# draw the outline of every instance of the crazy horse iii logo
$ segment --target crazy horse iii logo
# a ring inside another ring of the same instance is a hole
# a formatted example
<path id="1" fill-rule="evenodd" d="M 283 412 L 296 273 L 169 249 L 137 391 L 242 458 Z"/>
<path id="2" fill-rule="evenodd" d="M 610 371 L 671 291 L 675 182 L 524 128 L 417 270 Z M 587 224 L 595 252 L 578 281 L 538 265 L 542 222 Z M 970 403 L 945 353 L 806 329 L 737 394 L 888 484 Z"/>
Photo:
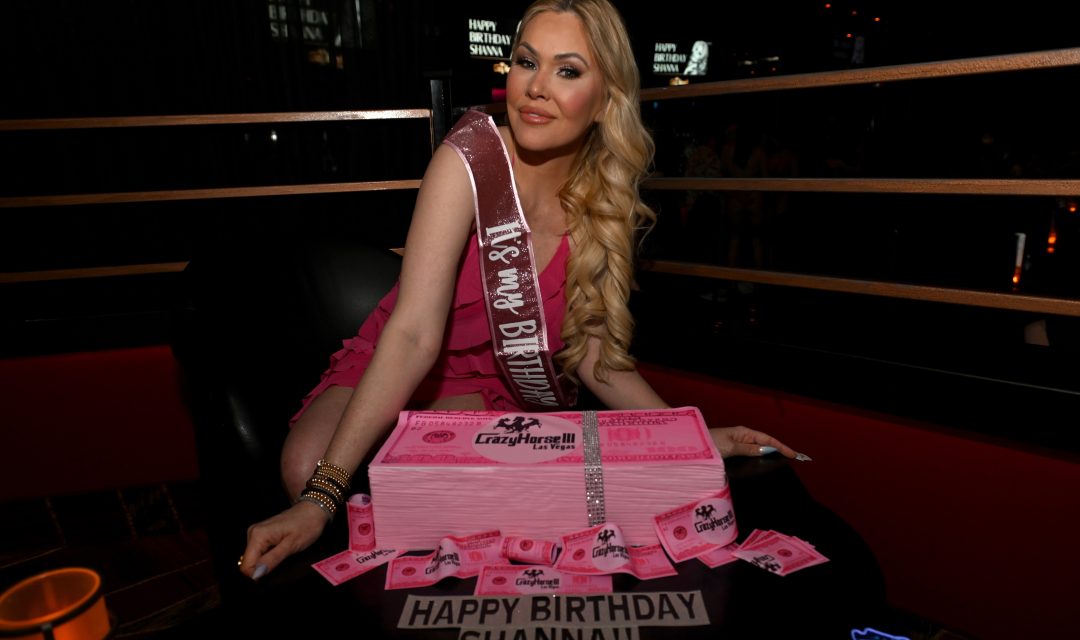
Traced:
<path id="1" fill-rule="evenodd" d="M 441 545 L 436 551 L 429 564 L 425 569 L 425 574 L 429 575 L 439 570 L 442 565 L 449 565 L 461 567 L 460 557 L 457 552 L 444 553 Z"/>
<path id="2" fill-rule="evenodd" d="M 514 585 L 522 587 L 537 587 L 545 589 L 552 589 L 554 590 L 559 588 L 560 581 L 559 577 L 544 579 L 544 570 L 537 568 L 525 569 L 516 580 Z"/>
<path id="3" fill-rule="evenodd" d="M 500 462 L 533 464 L 551 461 L 578 450 L 577 442 L 581 429 L 579 425 L 556 414 L 508 413 L 492 417 L 474 432 L 472 448 L 483 457 Z"/>
<path id="4" fill-rule="evenodd" d="M 614 557 L 624 559 L 629 559 L 628 549 L 624 546 L 616 543 L 621 542 L 613 529 L 605 528 L 597 534 L 597 540 L 598 544 L 593 547 L 592 554 L 593 559 Z"/>
<path id="5" fill-rule="evenodd" d="M 694 529 L 699 533 L 712 532 L 717 530 L 724 531 L 735 525 L 735 517 L 733 513 L 730 509 L 723 515 L 719 517 L 715 517 L 716 509 L 714 505 L 710 504 L 704 504 L 696 507 L 695 514 Z"/>
<path id="6" fill-rule="evenodd" d="M 518 415 L 511 417 L 504 417 L 500 418 L 494 428 L 504 429 L 507 434 L 515 434 L 527 432 L 532 426 L 541 427 L 541 423 L 538 418 L 532 417 L 526 420 L 525 416 Z"/>
<path id="7" fill-rule="evenodd" d="M 753 557 L 750 561 L 752 564 L 768 571 L 775 573 L 779 572 L 782 567 L 772 555 L 766 554 Z"/>
<path id="8" fill-rule="evenodd" d="M 486 429 L 482 429 L 476 434 L 475 445 L 501 445 L 507 447 L 523 446 L 538 450 L 549 450 L 568 451 L 573 449 L 576 437 L 573 432 L 566 432 L 560 429 L 550 429 L 551 433 L 537 433 L 546 426 L 538 417 L 526 415 L 506 415 L 499 418 L 497 422 Z"/>

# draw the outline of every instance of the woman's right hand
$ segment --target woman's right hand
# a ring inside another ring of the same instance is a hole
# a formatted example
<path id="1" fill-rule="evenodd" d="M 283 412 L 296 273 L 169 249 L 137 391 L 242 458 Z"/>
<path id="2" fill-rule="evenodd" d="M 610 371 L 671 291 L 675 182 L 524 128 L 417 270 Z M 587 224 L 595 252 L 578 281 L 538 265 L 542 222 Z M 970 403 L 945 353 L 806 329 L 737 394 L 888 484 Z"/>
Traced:
<path id="1" fill-rule="evenodd" d="M 247 534 L 247 546 L 238 566 L 242 574 L 257 580 L 272 570 L 288 557 L 310 546 L 322 533 L 330 519 L 328 514 L 312 502 L 300 501 L 284 512 L 249 527 Z"/>

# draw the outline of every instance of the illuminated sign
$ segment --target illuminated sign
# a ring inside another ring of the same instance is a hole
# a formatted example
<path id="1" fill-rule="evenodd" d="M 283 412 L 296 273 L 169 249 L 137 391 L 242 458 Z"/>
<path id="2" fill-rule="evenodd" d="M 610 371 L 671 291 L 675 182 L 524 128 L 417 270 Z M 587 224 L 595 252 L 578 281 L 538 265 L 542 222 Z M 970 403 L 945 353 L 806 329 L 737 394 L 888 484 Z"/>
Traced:
<path id="1" fill-rule="evenodd" d="M 509 58 L 511 53 L 510 48 L 512 44 L 516 27 L 516 23 L 505 21 L 500 22 L 495 20 L 468 18 L 468 49 L 470 57 L 476 59 L 491 59 L 504 60 Z M 510 24 L 514 24 L 514 28 L 510 28 Z"/>
<path id="2" fill-rule="evenodd" d="M 270 34 L 273 39 L 282 41 L 299 40 L 308 45 L 343 47 L 361 47 L 361 18 L 360 1 L 354 4 L 332 2 L 328 0 L 267 0 L 267 6 Z"/>
<path id="3" fill-rule="evenodd" d="M 709 53 L 711 43 L 704 40 L 697 40 L 688 45 L 684 43 L 668 42 L 656 42 L 653 48 L 652 69 L 653 75 L 669 75 L 702 76 L 707 74 Z"/>

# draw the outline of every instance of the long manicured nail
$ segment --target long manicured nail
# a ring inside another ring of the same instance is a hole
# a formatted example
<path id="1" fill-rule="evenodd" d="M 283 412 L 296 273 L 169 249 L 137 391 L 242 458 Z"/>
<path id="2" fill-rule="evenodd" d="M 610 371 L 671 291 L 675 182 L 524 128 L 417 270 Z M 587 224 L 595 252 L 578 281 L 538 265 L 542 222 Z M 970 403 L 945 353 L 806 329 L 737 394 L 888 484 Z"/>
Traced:
<path id="1" fill-rule="evenodd" d="M 252 580 L 257 580 L 264 576 L 268 571 L 268 567 L 264 564 L 260 563 L 256 565 L 256 566 L 254 571 L 252 575 Z"/>
<path id="2" fill-rule="evenodd" d="M 763 456 L 769 454 L 774 453 L 778 450 L 774 447 L 770 446 L 758 446 L 758 453 Z"/>
<path id="3" fill-rule="evenodd" d="M 801 453 L 797 453 L 795 457 L 796 460 L 802 462 L 812 461 L 811 457 L 805 454 Z"/>

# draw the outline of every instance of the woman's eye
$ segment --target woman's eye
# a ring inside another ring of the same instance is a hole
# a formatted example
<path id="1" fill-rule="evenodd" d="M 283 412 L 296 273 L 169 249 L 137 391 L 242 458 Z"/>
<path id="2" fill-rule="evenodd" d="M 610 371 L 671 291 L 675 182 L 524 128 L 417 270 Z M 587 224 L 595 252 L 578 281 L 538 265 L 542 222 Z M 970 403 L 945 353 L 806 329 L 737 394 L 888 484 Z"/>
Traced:
<path id="1" fill-rule="evenodd" d="M 531 69 L 535 68 L 534 62 L 530 59 L 526 57 L 519 56 L 514 59 L 513 64 L 527 69 Z"/>
<path id="2" fill-rule="evenodd" d="M 580 77 L 581 73 L 577 69 L 573 67 L 563 67 L 559 69 L 559 73 L 562 77 L 571 79 L 575 78 Z"/>

